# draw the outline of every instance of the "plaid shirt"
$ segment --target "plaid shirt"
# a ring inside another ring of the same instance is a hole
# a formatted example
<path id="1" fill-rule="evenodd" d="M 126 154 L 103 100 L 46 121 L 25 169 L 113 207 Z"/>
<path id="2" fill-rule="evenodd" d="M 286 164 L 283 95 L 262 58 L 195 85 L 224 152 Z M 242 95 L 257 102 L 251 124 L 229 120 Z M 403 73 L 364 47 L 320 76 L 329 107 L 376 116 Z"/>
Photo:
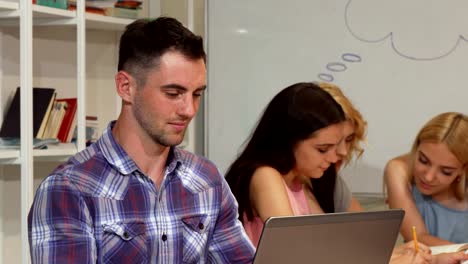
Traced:
<path id="1" fill-rule="evenodd" d="M 172 148 L 168 160 L 164 178 L 158 191 L 152 180 L 141 171 L 135 163 L 115 140 L 111 131 L 114 123 L 111 123 L 98 141 L 59 167 L 43 181 L 37 190 L 28 218 L 29 240 L 32 263 L 250 263 L 253 257 L 254 249 L 238 220 L 237 204 L 227 184 L 214 165 L 207 160 L 176 148 Z"/>

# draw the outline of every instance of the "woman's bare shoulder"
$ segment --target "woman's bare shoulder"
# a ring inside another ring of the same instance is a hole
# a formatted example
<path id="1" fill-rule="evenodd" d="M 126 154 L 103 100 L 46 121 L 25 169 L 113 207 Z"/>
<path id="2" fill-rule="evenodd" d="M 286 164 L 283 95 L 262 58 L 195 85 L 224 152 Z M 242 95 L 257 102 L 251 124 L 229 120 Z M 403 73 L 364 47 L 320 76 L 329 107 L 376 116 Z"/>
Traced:
<path id="1" fill-rule="evenodd" d="M 262 177 L 278 178 L 282 178 L 282 176 L 275 168 L 268 166 L 261 166 L 256 169 L 253 174 L 253 177 L 259 177 L 264 178 Z"/>
<path id="2" fill-rule="evenodd" d="M 388 187 L 392 189 L 392 186 L 407 186 L 410 180 L 411 168 L 411 159 L 408 153 L 403 155 L 399 156 L 392 159 L 386 164 L 384 171 L 384 180 Z"/>
<path id="3" fill-rule="evenodd" d="M 261 166 L 255 170 L 252 176 L 251 183 L 255 189 L 260 188 L 264 188 L 264 186 L 268 186 L 270 187 L 273 185 L 277 185 L 282 186 L 283 177 L 282 176 L 275 168 L 268 166 Z"/>
<path id="4" fill-rule="evenodd" d="M 409 154 L 405 154 L 396 157 L 388 161 L 385 167 L 385 173 L 391 173 L 391 174 L 395 173 L 409 175 L 410 171 L 410 162 L 411 162 Z"/>

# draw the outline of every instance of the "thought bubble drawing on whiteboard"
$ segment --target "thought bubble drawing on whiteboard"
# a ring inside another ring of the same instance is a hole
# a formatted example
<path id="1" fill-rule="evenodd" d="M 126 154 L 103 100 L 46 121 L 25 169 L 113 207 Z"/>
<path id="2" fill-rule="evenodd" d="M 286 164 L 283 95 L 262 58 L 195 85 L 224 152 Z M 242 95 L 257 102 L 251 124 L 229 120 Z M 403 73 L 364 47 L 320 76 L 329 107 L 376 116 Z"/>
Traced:
<path id="1" fill-rule="evenodd" d="M 331 62 L 326 65 L 326 69 L 331 72 L 341 72 L 345 71 L 348 67 L 347 68 L 347 63 L 352 63 L 361 62 L 362 60 L 360 56 L 356 54 L 352 53 L 345 53 L 341 55 L 341 60 L 342 58 L 343 62 Z M 334 77 L 331 73 L 323 73 L 323 72 L 318 74 L 318 78 L 323 81 L 328 82 L 333 82 L 335 78 Z"/>
<path id="2" fill-rule="evenodd" d="M 456 50 L 458 46 L 468 41 L 468 17 L 466 13 L 468 9 L 468 1 L 441 0 L 348 0 L 345 11 L 345 22 L 348 29 L 354 37 L 361 41 L 373 43 L 389 40 L 392 48 L 399 56 L 414 60 L 436 60 L 447 56 Z"/>

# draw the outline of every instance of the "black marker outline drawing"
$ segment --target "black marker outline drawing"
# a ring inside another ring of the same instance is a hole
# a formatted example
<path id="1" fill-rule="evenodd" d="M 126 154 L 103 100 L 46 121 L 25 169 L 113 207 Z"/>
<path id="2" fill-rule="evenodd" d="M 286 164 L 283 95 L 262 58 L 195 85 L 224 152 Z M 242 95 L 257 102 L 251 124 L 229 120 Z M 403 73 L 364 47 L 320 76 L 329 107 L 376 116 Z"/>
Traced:
<path id="1" fill-rule="evenodd" d="M 345 64 L 340 62 L 331 62 L 327 64 L 326 67 L 329 71 L 336 72 L 341 72 L 346 70 L 347 68 Z"/>
<path id="2" fill-rule="evenodd" d="M 361 62 L 362 60 L 362 59 L 359 55 L 352 53 L 343 53 L 341 57 L 344 61 L 349 62 Z"/>
<path id="3" fill-rule="evenodd" d="M 413 56 L 402 52 L 396 47 L 395 42 L 393 37 L 394 31 L 389 33 L 382 38 L 374 40 L 365 39 L 359 36 L 351 29 L 348 17 L 349 17 L 348 10 L 349 12 L 349 7 L 354 0 L 349 0 L 346 5 L 344 17 L 345 23 L 348 30 L 352 35 L 354 37 L 358 40 L 368 43 L 375 43 L 383 41 L 389 37 L 391 43 L 392 49 L 400 56 L 412 60 L 420 61 L 424 61 L 437 60 L 446 57 L 456 50 L 458 46 L 462 40 L 468 43 L 468 40 L 464 36 L 459 34 L 455 45 L 446 52 L 439 56 L 422 58 Z"/>
<path id="4" fill-rule="evenodd" d="M 332 82 L 334 81 L 334 77 L 330 74 L 324 73 L 320 73 L 319 75 L 318 73 L 318 78 L 323 81 L 328 82 Z"/>
<path id="5" fill-rule="evenodd" d="M 326 65 L 326 69 L 332 72 L 342 72 L 348 69 L 347 65 L 341 62 L 331 62 L 327 64 Z M 341 59 L 346 62 L 354 63 L 361 62 L 362 60 L 361 56 L 357 54 L 348 52 L 341 55 Z M 325 82 L 333 82 L 335 78 L 334 77 L 334 76 L 328 73 L 319 73 L 317 76 L 319 79 Z"/>

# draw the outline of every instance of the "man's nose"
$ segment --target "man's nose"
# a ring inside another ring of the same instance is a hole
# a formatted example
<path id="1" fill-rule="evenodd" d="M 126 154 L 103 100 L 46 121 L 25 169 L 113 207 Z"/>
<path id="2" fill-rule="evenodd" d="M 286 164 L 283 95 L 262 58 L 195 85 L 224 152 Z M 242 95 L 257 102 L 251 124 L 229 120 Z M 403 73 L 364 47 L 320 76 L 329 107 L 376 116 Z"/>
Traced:
<path id="1" fill-rule="evenodd" d="M 179 115 L 183 116 L 189 119 L 192 119 L 195 115 L 197 111 L 197 104 L 195 100 L 196 100 L 192 95 L 188 95 L 183 99 L 182 104 L 179 109 Z"/>

